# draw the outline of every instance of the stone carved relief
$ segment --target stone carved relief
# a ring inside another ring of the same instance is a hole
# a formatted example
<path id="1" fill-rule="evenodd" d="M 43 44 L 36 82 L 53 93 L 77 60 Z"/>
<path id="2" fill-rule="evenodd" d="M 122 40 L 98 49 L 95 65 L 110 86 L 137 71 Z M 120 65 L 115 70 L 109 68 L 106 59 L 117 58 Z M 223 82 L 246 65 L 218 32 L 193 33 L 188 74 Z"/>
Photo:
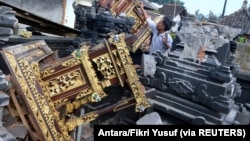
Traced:
<path id="1" fill-rule="evenodd" d="M 171 89 L 177 92 L 177 93 L 186 95 L 191 94 L 194 92 L 194 86 L 191 86 L 193 85 L 189 82 L 183 79 L 175 78 L 171 78 L 173 79 L 169 79 L 168 82 L 170 89 Z"/>

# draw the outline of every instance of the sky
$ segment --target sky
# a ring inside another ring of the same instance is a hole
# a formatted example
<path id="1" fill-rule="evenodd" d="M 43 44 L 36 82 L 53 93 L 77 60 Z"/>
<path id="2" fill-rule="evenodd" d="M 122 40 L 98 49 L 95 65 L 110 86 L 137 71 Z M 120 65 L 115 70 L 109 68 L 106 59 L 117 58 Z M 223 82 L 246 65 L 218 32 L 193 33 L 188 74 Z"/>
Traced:
<path id="1" fill-rule="evenodd" d="M 191 14 L 195 14 L 195 11 L 199 9 L 199 13 L 201 13 L 206 16 L 207 15 L 209 14 L 210 10 L 216 15 L 218 16 L 222 14 L 223 9 L 225 0 L 180 0 L 184 2 L 184 5 L 189 13 Z M 242 6 L 244 0 L 227 0 L 227 3 L 225 11 L 225 15 L 228 15 L 240 9 Z M 248 5 L 250 4 L 250 0 L 248 0 Z"/>

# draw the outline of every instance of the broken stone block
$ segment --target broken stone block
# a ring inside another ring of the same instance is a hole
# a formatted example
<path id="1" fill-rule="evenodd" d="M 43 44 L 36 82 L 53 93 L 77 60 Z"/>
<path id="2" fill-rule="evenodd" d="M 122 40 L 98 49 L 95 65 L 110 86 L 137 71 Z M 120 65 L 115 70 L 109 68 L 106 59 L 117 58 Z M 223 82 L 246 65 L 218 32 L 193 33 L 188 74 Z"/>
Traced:
<path id="1" fill-rule="evenodd" d="M 3 107 L 9 105 L 9 96 L 7 94 L 3 93 L 0 92 L 0 106 Z"/>
<path id="2" fill-rule="evenodd" d="M 3 108 L 2 119 L 3 127 L 10 127 L 12 124 L 17 122 L 18 118 L 15 117 L 11 115 L 12 114 L 8 111 L 7 107 L 5 107 Z"/>
<path id="3" fill-rule="evenodd" d="M 181 59 L 189 58 L 195 61 L 197 59 L 197 55 L 200 49 L 200 47 L 204 44 L 202 44 L 200 36 L 198 35 L 185 32 L 181 32 L 177 33 L 177 35 L 181 40 L 184 44 L 184 49 L 180 56 L 180 60 Z"/>
<path id="4" fill-rule="evenodd" d="M 1 141 L 2 138 L 3 140 L 4 141 L 16 141 L 16 138 L 10 133 L 9 133 L 7 129 L 3 127 L 0 127 L 0 141 Z"/>
<path id="5" fill-rule="evenodd" d="M 20 139 L 24 140 L 28 133 L 27 129 L 26 128 L 23 124 L 15 124 L 13 125 L 9 128 L 8 129 L 9 132 L 18 139 Z"/>
<path id="6" fill-rule="evenodd" d="M 82 140 L 87 141 L 92 141 L 93 139 L 93 130 L 90 126 L 89 124 L 85 124 L 81 126 L 83 127 L 82 137 Z"/>
<path id="7" fill-rule="evenodd" d="M 155 73 L 156 69 L 156 65 L 157 63 L 152 55 L 147 54 L 143 54 L 142 58 L 143 74 L 145 76 L 149 76 L 153 77 Z"/>
<path id="8" fill-rule="evenodd" d="M 136 122 L 136 125 L 162 125 L 162 120 L 159 114 L 160 113 L 155 112 L 151 112 L 153 113 L 147 114 L 145 115 Z"/>
<path id="9" fill-rule="evenodd" d="M 4 106 L 7 106 L 9 103 L 9 96 L 7 94 L 3 93 L 0 92 L 0 127 L 2 127 L 2 123 L 3 111 Z"/>

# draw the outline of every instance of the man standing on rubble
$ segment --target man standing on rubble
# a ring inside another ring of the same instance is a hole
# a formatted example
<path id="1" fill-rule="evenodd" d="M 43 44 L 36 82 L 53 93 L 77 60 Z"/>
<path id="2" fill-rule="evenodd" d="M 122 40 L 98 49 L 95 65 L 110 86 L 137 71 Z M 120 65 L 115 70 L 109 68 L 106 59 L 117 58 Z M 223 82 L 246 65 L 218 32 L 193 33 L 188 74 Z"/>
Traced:
<path id="1" fill-rule="evenodd" d="M 150 46 L 149 53 L 151 54 L 156 51 L 159 51 L 164 54 L 169 52 L 172 46 L 172 44 L 173 40 L 171 36 L 168 32 L 168 30 L 170 30 L 172 26 L 172 20 L 168 19 L 170 18 L 165 17 L 157 24 L 155 23 L 144 9 L 144 6 L 142 2 L 141 1 L 140 6 L 141 8 L 144 16 L 146 20 L 152 31 L 151 45 Z"/>

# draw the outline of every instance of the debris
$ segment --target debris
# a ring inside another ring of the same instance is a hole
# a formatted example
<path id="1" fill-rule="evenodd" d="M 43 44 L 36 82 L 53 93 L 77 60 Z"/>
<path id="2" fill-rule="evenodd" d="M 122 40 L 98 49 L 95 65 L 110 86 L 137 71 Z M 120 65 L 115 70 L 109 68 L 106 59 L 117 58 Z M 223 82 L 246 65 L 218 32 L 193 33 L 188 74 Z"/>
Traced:
<path id="1" fill-rule="evenodd" d="M 136 122 L 136 125 L 162 125 L 162 121 L 160 116 L 159 113 L 155 112 L 153 112 L 145 115 Z"/>

